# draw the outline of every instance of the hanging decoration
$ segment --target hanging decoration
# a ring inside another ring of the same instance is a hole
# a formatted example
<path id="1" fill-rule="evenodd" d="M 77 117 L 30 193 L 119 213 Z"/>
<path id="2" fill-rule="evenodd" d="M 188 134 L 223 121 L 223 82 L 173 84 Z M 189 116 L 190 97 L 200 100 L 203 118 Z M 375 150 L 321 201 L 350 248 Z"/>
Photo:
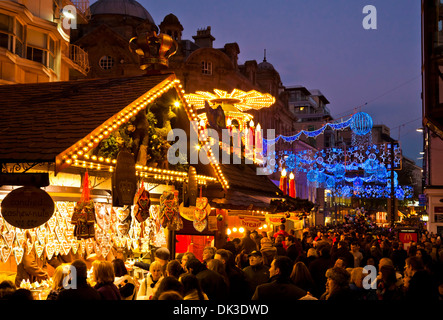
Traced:
<path id="1" fill-rule="evenodd" d="M 134 203 L 135 204 L 134 209 L 134 215 L 139 223 L 143 222 L 144 221 L 149 217 L 150 201 L 149 194 L 148 190 L 145 189 L 143 181 L 140 188 L 135 196 Z"/>
<path id="2" fill-rule="evenodd" d="M 390 143 L 380 144 L 358 144 L 347 149 L 331 148 L 315 151 L 310 149 L 300 151 L 294 154 L 289 151 L 282 151 L 272 160 L 281 164 L 274 171 L 281 170 L 280 188 L 287 174 L 285 170 L 294 167 L 297 175 L 304 174 L 309 185 L 316 187 L 323 187 L 335 191 L 337 196 L 348 197 L 352 196 L 367 197 L 386 197 L 390 195 L 391 160 L 393 157 L 394 170 L 400 169 L 402 157 L 398 144 L 394 144 L 392 153 Z M 407 186 L 398 186 L 398 174 L 394 171 L 394 185 L 397 198 L 402 199 L 412 197 L 412 193 Z"/>
<path id="3" fill-rule="evenodd" d="M 183 228 L 183 222 L 180 216 L 179 210 L 178 197 L 178 191 L 176 190 L 174 191 L 164 191 L 160 198 L 160 218 L 161 224 L 164 228 L 168 228 L 168 229 L 177 231 Z"/>
<path id="4" fill-rule="evenodd" d="M 280 135 L 273 139 L 263 139 L 263 154 L 267 154 L 268 146 L 277 143 L 281 138 L 284 142 L 291 143 L 299 139 L 303 136 L 310 138 L 315 138 L 321 134 L 325 133 L 325 130 L 329 128 L 333 130 L 340 130 L 342 131 L 347 128 L 351 128 L 353 135 L 353 145 L 357 145 L 359 141 L 371 141 L 371 136 L 369 133 L 371 132 L 373 125 L 373 121 L 369 114 L 363 112 L 359 112 L 352 115 L 348 120 L 335 123 L 327 123 L 322 127 L 316 130 L 311 131 L 301 130 L 296 135 L 288 136 Z M 371 143 L 365 142 L 366 145 Z"/>
<path id="5" fill-rule="evenodd" d="M 196 207 L 194 211 L 194 216 L 193 225 L 196 230 L 200 232 L 202 232 L 207 226 L 207 217 L 209 216 L 211 209 L 209 205 L 208 200 L 207 198 L 200 195 L 196 202 Z"/>
<path id="6" fill-rule="evenodd" d="M 78 239 L 85 239 L 94 237 L 95 231 L 94 226 L 95 220 L 95 211 L 94 202 L 90 199 L 89 178 L 88 173 L 86 170 L 83 182 L 83 189 L 80 201 L 76 205 L 74 209 L 74 213 L 71 220 L 71 224 L 75 225 L 74 234 Z"/>

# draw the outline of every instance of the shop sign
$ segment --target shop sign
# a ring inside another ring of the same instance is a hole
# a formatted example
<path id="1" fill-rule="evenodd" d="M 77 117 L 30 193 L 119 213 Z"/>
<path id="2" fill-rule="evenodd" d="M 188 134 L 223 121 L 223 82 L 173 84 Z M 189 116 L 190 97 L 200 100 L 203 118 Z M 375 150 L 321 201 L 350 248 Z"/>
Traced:
<path id="1" fill-rule="evenodd" d="M 280 225 L 282 224 L 282 220 L 281 219 L 285 216 L 281 215 L 275 215 L 275 214 L 271 217 L 272 216 L 267 216 L 267 220 L 270 221 L 268 222 L 274 225 Z"/>
<path id="2" fill-rule="evenodd" d="M 244 227 L 248 230 L 255 230 L 259 228 L 262 224 L 262 222 L 260 219 L 252 218 L 240 218 L 241 224 Z"/>
<path id="3" fill-rule="evenodd" d="M 218 229 L 218 221 L 216 216 L 208 216 L 208 231 L 217 231 Z"/>
<path id="4" fill-rule="evenodd" d="M 31 229 L 39 226 L 47 222 L 52 216 L 55 209 L 55 205 L 53 200 L 47 192 L 36 187 L 26 186 L 11 191 L 4 199 L 1 204 L 1 212 L 4 219 L 13 226 L 22 229 Z"/>
<path id="5" fill-rule="evenodd" d="M 412 241 L 416 242 L 418 238 L 418 235 L 416 231 L 414 230 L 403 230 L 399 231 L 399 241 L 403 243 L 404 244 L 410 243 Z"/>

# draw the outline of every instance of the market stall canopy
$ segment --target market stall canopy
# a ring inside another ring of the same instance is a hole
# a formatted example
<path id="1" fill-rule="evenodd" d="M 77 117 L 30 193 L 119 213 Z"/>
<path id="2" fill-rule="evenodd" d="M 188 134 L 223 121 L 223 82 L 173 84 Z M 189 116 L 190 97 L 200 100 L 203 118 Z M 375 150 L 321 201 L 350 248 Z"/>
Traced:
<path id="1" fill-rule="evenodd" d="M 135 102 L 157 94 L 160 89 L 174 82 L 176 78 L 173 73 L 159 74 L 129 77 L 28 84 L 8 85 L 0 86 L 0 162 L 4 163 L 37 162 L 54 162 L 65 152 L 87 137 L 98 137 L 98 130 L 103 131 L 105 125 L 121 112 L 133 106 Z"/>

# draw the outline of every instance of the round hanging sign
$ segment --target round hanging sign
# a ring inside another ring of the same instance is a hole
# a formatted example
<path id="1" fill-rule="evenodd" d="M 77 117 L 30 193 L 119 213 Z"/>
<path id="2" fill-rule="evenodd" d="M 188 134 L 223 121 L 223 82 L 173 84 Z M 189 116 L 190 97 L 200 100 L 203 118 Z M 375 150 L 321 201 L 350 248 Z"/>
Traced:
<path id="1" fill-rule="evenodd" d="M 55 209 L 55 205 L 53 200 L 47 192 L 36 187 L 26 186 L 11 191 L 4 199 L 1 204 L 1 212 L 4 219 L 13 226 L 22 229 L 31 229 L 39 226 L 47 222 L 52 216 Z"/>

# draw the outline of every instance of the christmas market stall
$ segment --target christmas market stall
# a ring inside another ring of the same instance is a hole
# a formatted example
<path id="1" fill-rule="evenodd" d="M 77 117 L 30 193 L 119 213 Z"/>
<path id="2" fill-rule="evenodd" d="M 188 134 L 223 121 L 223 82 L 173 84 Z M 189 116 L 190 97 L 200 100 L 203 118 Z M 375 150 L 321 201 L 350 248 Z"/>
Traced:
<path id="1" fill-rule="evenodd" d="M 125 260 L 129 269 L 133 258 L 149 257 L 154 248 L 169 246 L 169 236 L 172 231 L 181 229 L 183 221 L 179 214 L 179 204 L 183 195 L 183 185 L 188 181 L 189 165 L 178 163 L 172 166 L 167 160 L 167 152 L 172 143 L 167 140 L 167 133 L 176 126 L 188 127 L 192 116 L 187 107 L 180 82 L 172 72 L 158 72 L 144 76 L 20 85 L 6 85 L 0 87 L 1 118 L 0 159 L 2 170 L 0 177 L 1 214 L 0 219 L 0 280 L 7 279 L 38 292 L 49 286 L 46 281 L 57 265 L 78 258 L 84 259 L 90 267 L 94 259 L 111 260 L 117 257 Z M 196 173 L 191 176 L 195 188 L 218 182 L 216 176 L 204 176 Z M 24 263 L 38 264 L 38 272 L 23 275 Z"/>

